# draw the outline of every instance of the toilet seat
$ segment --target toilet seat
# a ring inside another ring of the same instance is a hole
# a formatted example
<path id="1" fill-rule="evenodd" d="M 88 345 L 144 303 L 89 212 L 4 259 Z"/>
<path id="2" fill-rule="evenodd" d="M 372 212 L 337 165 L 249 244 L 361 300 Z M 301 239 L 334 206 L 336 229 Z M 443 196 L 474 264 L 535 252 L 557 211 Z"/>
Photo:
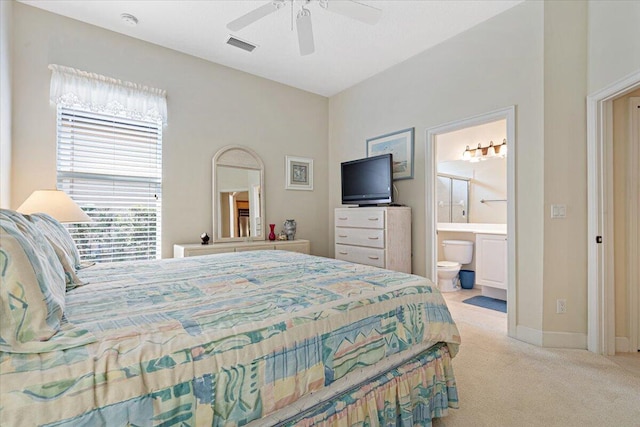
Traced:
<path id="1" fill-rule="evenodd" d="M 437 263 L 437 267 L 440 268 L 451 268 L 449 269 L 456 268 L 460 268 L 461 266 L 461 264 L 456 262 L 448 261 L 438 261 Z"/>

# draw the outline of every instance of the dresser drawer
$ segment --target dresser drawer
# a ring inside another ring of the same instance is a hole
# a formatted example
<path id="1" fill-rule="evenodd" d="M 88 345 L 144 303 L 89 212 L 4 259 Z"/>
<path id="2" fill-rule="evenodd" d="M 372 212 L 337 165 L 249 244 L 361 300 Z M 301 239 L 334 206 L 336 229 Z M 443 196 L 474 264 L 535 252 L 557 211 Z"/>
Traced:
<path id="1" fill-rule="evenodd" d="M 342 227 L 373 228 L 384 228 L 384 220 L 385 210 L 371 209 L 348 208 L 346 209 L 336 209 L 335 214 L 335 227 Z"/>
<path id="2" fill-rule="evenodd" d="M 385 253 L 384 249 L 371 248 L 336 244 L 335 247 L 335 258 L 341 260 L 383 268 L 385 265 Z"/>
<path id="3" fill-rule="evenodd" d="M 361 246 L 379 248 L 385 248 L 384 235 L 384 229 L 378 229 L 356 228 L 337 227 L 335 229 L 335 243 L 340 244 Z"/>
<path id="4" fill-rule="evenodd" d="M 275 249 L 273 244 L 267 244 L 269 243 L 265 244 L 252 244 L 252 245 L 236 247 L 235 250 L 237 252 L 253 251 L 262 250 L 271 250 Z"/>

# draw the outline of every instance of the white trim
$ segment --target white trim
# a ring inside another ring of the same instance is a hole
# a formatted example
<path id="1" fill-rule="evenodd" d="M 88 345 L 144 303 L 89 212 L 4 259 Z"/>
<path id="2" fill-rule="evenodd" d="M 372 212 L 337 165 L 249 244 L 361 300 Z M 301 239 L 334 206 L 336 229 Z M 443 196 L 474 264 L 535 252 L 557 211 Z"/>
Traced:
<path id="1" fill-rule="evenodd" d="M 611 145 L 610 134 L 606 129 L 611 127 L 611 118 L 604 114 L 604 110 L 610 110 L 613 99 L 640 86 L 640 70 L 587 97 L 588 208 L 588 349 L 593 352 L 607 354 L 615 350 L 614 316 L 615 304 L 613 297 L 614 282 L 608 279 L 613 266 L 609 262 L 611 257 L 605 255 L 612 252 L 613 233 L 602 234 L 612 228 L 613 220 L 612 215 L 607 215 L 606 190 L 611 184 L 607 182 L 612 164 L 607 162 L 611 160 L 607 153 L 607 147 Z M 603 244 L 597 244 L 595 240 L 598 235 L 603 236 Z"/>
<path id="2" fill-rule="evenodd" d="M 630 97 L 629 102 L 629 125 L 630 129 L 627 143 L 628 149 L 628 161 L 626 186 L 627 190 L 626 199 L 628 203 L 626 224 L 627 246 L 627 256 L 626 260 L 627 276 L 629 335 L 629 351 L 637 351 L 640 347 L 639 313 L 640 309 L 640 270 L 638 266 L 638 259 L 640 259 L 640 249 L 638 241 L 640 240 L 640 226 L 638 218 L 640 214 L 640 175 L 639 171 L 640 165 L 640 97 Z"/>
<path id="3" fill-rule="evenodd" d="M 605 303 L 603 313 L 603 326 L 606 330 L 605 336 L 604 334 L 606 354 L 615 354 L 615 348 L 615 267 L 614 206 L 613 141 L 613 100 L 602 104 L 602 137 L 603 145 L 601 154 L 603 163 L 602 176 L 603 180 L 601 202 L 604 209 L 603 216 L 604 250 L 602 262 L 604 262 L 603 275 L 605 286 L 603 290 L 603 299 Z"/>
<path id="4" fill-rule="evenodd" d="M 542 346 L 543 342 L 543 335 L 542 331 L 524 326 L 520 325 L 517 325 L 516 335 L 519 340 L 538 346 Z"/>
<path id="5" fill-rule="evenodd" d="M 426 276 L 436 283 L 437 279 L 437 218 L 433 212 L 437 212 L 436 199 L 436 178 L 437 170 L 436 135 L 451 132 L 469 127 L 506 119 L 506 133 L 508 144 L 507 167 L 507 240 L 508 281 L 507 288 L 507 307 L 508 335 L 528 341 L 521 337 L 516 328 L 517 291 L 516 276 L 516 249 L 517 245 L 516 222 L 515 161 L 516 157 L 515 106 L 511 106 L 483 114 L 433 127 L 426 130 L 425 151 L 425 198 L 426 264 Z"/>
<path id="6" fill-rule="evenodd" d="M 630 352 L 631 347 L 629 341 L 630 340 L 626 337 L 616 337 L 615 340 L 615 352 L 618 353 L 623 353 Z"/>
<path id="7" fill-rule="evenodd" d="M 587 335 L 584 333 L 560 332 L 547 332 L 519 325 L 517 327 L 517 338 L 525 342 L 542 347 L 551 348 L 560 348 L 583 349 L 587 348 Z"/>
<path id="8" fill-rule="evenodd" d="M 542 334 L 543 346 L 549 348 L 561 348 L 582 349 L 586 349 L 587 345 L 587 336 L 585 333 L 565 332 L 543 332 Z"/>

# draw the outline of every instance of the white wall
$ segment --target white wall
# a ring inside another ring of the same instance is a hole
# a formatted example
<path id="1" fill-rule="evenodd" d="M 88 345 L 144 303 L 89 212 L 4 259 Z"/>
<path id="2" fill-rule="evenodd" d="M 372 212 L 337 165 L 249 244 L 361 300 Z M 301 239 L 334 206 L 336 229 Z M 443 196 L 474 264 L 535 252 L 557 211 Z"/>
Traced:
<path id="1" fill-rule="evenodd" d="M 537 331 L 542 328 L 543 256 L 545 244 L 543 237 L 544 179 L 543 134 L 544 116 L 543 92 L 544 48 L 544 3 L 535 1 L 523 3 L 439 45 L 331 98 L 329 102 L 329 186 L 330 208 L 340 206 L 339 162 L 365 156 L 365 139 L 408 127 L 416 127 L 415 156 L 415 176 L 413 180 L 398 181 L 399 201 L 412 207 L 413 219 L 413 272 L 422 275 L 431 270 L 426 251 L 425 204 L 425 159 L 426 129 L 446 123 L 515 105 L 517 109 L 516 140 L 512 142 L 517 146 L 516 169 L 516 207 L 518 242 L 517 252 L 518 324 Z"/>
<path id="2" fill-rule="evenodd" d="M 13 1 L 0 1 L 0 208 L 10 208 L 11 186 L 11 126 L 12 112 L 11 108 L 12 90 L 11 86 L 12 80 L 11 69 L 12 59 L 11 38 Z"/>
<path id="3" fill-rule="evenodd" d="M 297 237 L 311 240 L 312 254 L 330 255 L 326 239 L 328 233 L 327 170 L 321 166 L 327 163 L 328 99 L 151 44 L 15 2 L 13 13 L 14 80 L 13 123 L 13 172 L 11 206 L 15 209 L 34 189 L 55 187 L 56 178 L 55 107 L 48 102 L 50 75 L 47 64 L 54 63 L 168 90 L 168 125 L 163 130 L 163 172 L 162 255 L 171 256 L 173 243 L 198 242 L 200 233 L 206 231 L 212 236 L 211 201 L 211 159 L 220 148 L 229 144 L 240 144 L 254 149 L 265 163 L 266 223 L 276 223 L 279 229 L 286 218 L 295 218 L 298 224 Z M 285 154 L 313 158 L 316 164 L 313 191 L 285 191 Z"/>

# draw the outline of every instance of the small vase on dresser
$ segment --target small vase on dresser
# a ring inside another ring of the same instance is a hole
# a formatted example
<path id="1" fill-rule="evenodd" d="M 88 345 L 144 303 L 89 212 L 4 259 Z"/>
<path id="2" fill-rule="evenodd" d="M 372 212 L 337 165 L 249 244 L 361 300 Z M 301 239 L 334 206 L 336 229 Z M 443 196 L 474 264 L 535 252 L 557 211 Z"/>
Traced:
<path id="1" fill-rule="evenodd" d="M 296 231 L 297 225 L 296 221 L 293 219 L 286 219 L 283 225 L 285 233 L 287 236 L 287 240 L 294 240 Z"/>
<path id="2" fill-rule="evenodd" d="M 276 240 L 276 237 L 274 229 L 275 229 L 275 224 L 269 224 L 270 230 L 270 234 L 269 232 L 268 238 L 271 242 L 272 241 Z"/>

